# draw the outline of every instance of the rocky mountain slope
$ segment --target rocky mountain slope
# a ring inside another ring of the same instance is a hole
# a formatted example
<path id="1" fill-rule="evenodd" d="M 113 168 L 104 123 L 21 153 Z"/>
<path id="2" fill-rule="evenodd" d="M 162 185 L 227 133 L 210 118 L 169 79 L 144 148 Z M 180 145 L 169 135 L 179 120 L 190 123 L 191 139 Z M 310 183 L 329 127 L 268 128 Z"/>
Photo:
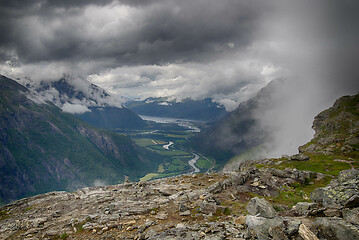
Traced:
<path id="1" fill-rule="evenodd" d="M 320 113 L 315 119 L 313 123 L 313 128 L 315 131 L 315 136 L 309 143 L 299 148 L 300 152 L 331 154 L 348 155 L 357 158 L 359 157 L 359 104 L 358 106 L 359 99 L 359 95 L 355 95 L 353 96 L 346 96 L 337 100 L 331 108 Z"/>
<path id="2" fill-rule="evenodd" d="M 44 99 L 50 101 L 60 108 L 64 111 L 71 113 L 83 120 L 96 127 L 108 129 L 114 129 L 118 128 L 125 129 L 143 129 L 147 123 L 132 111 L 122 106 L 123 100 L 108 93 L 103 89 L 87 81 L 78 79 L 72 79 L 68 77 L 65 77 L 57 81 L 41 82 L 38 86 L 29 84 L 29 87 L 34 90 Z"/>
<path id="3" fill-rule="evenodd" d="M 276 159 L 267 159 L 241 162 L 238 168 L 228 173 L 218 173 L 187 175 L 151 181 L 81 189 L 75 192 L 54 192 L 19 200 L 0 209 L 0 236 L 4 239 L 279 239 L 317 240 L 359 239 L 359 160 L 355 143 L 351 142 L 357 135 L 356 124 L 359 102 L 357 96 L 341 98 L 331 109 L 317 116 L 315 126 L 343 126 L 321 135 L 325 128 L 321 128 L 312 142 L 301 149 L 301 153 Z M 323 144 L 319 140 L 330 136 L 334 138 L 335 146 Z M 347 117 L 343 123 L 338 123 L 334 118 L 343 114 Z M 349 110 L 353 115 L 345 114 Z M 348 126 L 348 121 L 354 124 Z M 316 148 L 310 147 L 314 143 Z"/>
<path id="4" fill-rule="evenodd" d="M 113 184 L 125 181 L 125 174 L 133 180 L 138 179 L 150 170 L 156 168 L 161 161 L 161 156 L 141 148 L 132 142 L 128 137 L 95 128 L 89 125 L 70 114 L 64 113 L 56 106 L 44 102 L 34 93 L 10 79 L 1 75 L 0 80 L 0 202 L 4 202 L 22 197 L 55 190 L 74 190 L 80 187 L 91 186 L 102 184 Z"/>

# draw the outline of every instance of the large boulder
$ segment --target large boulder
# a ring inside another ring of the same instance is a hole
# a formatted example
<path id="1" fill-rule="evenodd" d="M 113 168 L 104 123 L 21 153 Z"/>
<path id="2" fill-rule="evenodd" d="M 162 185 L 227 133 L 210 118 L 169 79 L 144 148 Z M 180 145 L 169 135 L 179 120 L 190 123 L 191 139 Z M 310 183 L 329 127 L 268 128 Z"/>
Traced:
<path id="1" fill-rule="evenodd" d="M 257 238 L 257 239 L 261 239 L 265 240 L 268 239 L 272 239 L 272 235 L 270 235 L 274 233 L 279 231 L 274 231 L 272 230 L 280 228 L 282 232 L 285 226 L 283 220 L 279 217 L 272 218 L 270 219 L 262 217 L 250 215 L 246 215 L 246 224 L 250 230 L 252 230 L 255 234 Z"/>
<path id="2" fill-rule="evenodd" d="M 305 216 L 309 214 L 311 210 L 317 208 L 317 204 L 315 203 L 302 202 L 298 202 L 295 206 L 294 208 L 297 215 L 301 216 Z"/>
<path id="3" fill-rule="evenodd" d="M 349 208 L 358 207 L 359 205 L 359 170 L 355 169 L 350 169 L 348 170 L 344 170 L 339 173 L 338 179 L 332 180 L 330 184 L 323 188 L 319 188 L 315 190 L 311 193 L 311 199 L 315 202 L 326 207 L 330 207 L 341 208 L 345 207 Z"/>
<path id="4" fill-rule="evenodd" d="M 314 223 L 314 226 L 317 228 L 318 232 L 318 237 L 321 238 L 329 240 L 341 240 L 345 239 L 350 240 L 354 240 L 359 239 L 359 229 L 353 225 L 344 220 L 340 218 L 317 218 Z"/>
<path id="5" fill-rule="evenodd" d="M 261 199 L 257 197 L 253 197 L 249 202 L 246 207 L 246 211 L 247 210 L 249 214 L 254 215 L 258 217 L 270 218 L 274 218 L 276 216 L 276 212 L 270 203 L 268 203 L 265 199 Z"/>

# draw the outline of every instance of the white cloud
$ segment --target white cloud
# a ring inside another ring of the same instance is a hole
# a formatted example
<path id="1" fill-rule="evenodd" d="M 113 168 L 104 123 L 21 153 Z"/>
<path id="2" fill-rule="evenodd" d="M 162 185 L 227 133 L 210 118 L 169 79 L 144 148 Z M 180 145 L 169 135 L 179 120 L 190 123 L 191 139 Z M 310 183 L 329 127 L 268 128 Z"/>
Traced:
<path id="1" fill-rule="evenodd" d="M 163 65 L 129 66 L 120 67 L 97 74 L 90 75 L 87 79 L 91 82 L 102 87 L 110 92 L 131 98 L 137 98 L 144 99 L 150 97 L 175 97 L 178 101 L 182 99 L 189 98 L 197 100 L 205 98 L 212 98 L 218 102 L 228 103 L 232 102 L 232 106 L 223 104 L 232 110 L 241 102 L 247 100 L 251 97 L 262 87 L 267 83 L 267 75 L 261 74 L 262 68 L 266 66 L 267 62 L 263 62 L 259 59 L 246 59 L 246 56 L 240 56 L 234 55 L 228 59 L 220 59 L 217 61 L 209 63 L 195 63 L 193 62 Z M 226 102 L 221 100 L 227 99 Z"/>
<path id="2" fill-rule="evenodd" d="M 80 114 L 91 111 L 87 107 L 83 105 L 75 104 L 66 103 L 61 107 L 62 111 L 73 114 Z"/>
<path id="3" fill-rule="evenodd" d="M 94 179 L 93 185 L 96 187 L 101 186 L 105 186 L 109 184 L 105 181 L 100 179 L 96 179 L 95 181 Z"/>

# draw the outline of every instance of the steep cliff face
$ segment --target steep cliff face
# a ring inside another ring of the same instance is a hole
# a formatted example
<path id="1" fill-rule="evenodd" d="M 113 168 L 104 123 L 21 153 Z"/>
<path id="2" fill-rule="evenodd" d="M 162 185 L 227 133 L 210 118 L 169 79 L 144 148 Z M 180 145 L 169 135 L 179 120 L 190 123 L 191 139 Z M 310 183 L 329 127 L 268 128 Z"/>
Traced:
<path id="1" fill-rule="evenodd" d="M 80 187 L 91 186 L 100 183 L 114 184 L 124 180 L 124 174 L 133 179 L 137 179 L 151 169 L 155 169 L 161 160 L 161 157 L 136 146 L 128 137 L 93 128 L 72 115 L 64 113 L 58 108 L 52 104 L 40 102 L 32 92 L 8 78 L 1 76 L 0 81 L 0 200 L 7 201 L 34 194 L 55 190 L 74 190 Z"/>
<path id="2" fill-rule="evenodd" d="M 332 154 L 347 154 L 354 157 L 359 157 L 358 150 L 359 152 L 359 94 L 352 96 L 345 96 L 337 100 L 332 107 L 322 112 L 315 117 L 312 128 L 315 130 L 315 135 L 311 142 L 299 148 L 300 152 L 302 152 Z"/>

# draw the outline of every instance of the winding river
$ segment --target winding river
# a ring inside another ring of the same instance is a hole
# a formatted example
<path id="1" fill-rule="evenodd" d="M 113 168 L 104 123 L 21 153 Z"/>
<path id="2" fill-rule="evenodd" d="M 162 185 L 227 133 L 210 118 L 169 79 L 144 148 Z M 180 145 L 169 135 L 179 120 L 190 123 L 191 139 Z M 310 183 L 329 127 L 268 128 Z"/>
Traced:
<path id="1" fill-rule="evenodd" d="M 194 155 L 194 159 L 193 157 L 192 159 L 188 161 L 188 164 L 195 170 L 190 173 L 190 174 L 195 173 L 201 172 L 200 171 L 200 169 L 195 166 L 195 164 L 200 157 L 197 154 L 193 153 L 192 154 Z M 169 147 L 174 144 L 171 140 L 168 144 L 162 146 L 167 150 L 169 150 Z"/>
<path id="2" fill-rule="evenodd" d="M 196 173 L 200 172 L 200 169 L 195 166 L 195 164 L 199 158 L 200 158 L 197 154 L 193 153 L 195 157 L 191 159 L 188 163 L 194 170 L 194 171 L 190 173 Z"/>

